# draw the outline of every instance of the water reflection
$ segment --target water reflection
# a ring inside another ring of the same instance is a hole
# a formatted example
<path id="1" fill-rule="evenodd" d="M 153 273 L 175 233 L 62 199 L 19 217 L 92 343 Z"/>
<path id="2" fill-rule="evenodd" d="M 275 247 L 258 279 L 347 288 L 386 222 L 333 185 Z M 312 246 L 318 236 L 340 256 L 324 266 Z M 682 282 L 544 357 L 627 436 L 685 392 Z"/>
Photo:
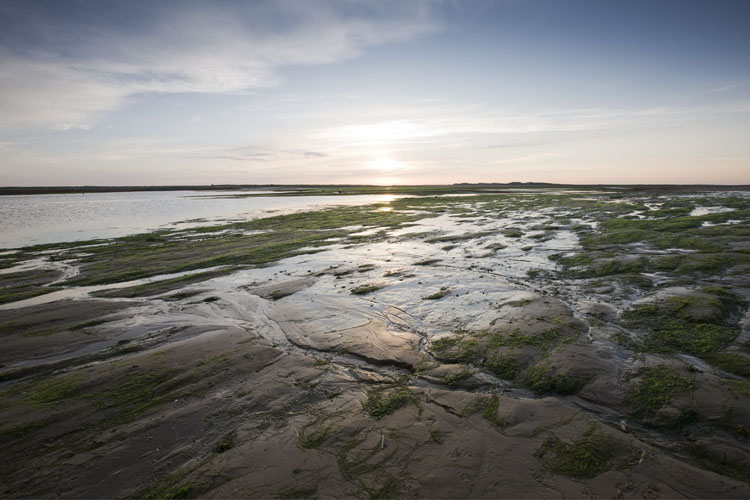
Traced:
<path id="1" fill-rule="evenodd" d="M 15 248 L 30 245 L 118 237 L 160 229 L 188 228 L 210 225 L 226 220 L 243 221 L 270 215 L 271 210 L 276 214 L 334 205 L 358 205 L 393 201 L 397 195 L 379 195 L 272 197 L 232 197 L 221 191 L 214 192 L 176 191 L 154 192 L 139 192 L 0 196 L 0 248 Z"/>

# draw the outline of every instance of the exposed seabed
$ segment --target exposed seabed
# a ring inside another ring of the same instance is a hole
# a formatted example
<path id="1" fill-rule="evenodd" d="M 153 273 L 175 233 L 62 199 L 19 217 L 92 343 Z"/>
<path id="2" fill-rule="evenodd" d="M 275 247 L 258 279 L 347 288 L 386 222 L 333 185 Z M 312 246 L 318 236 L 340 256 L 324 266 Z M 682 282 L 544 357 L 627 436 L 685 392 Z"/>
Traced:
<path id="1" fill-rule="evenodd" d="M 30 247 L 0 254 L 0 331 L 3 335 L 0 405 L 4 497 L 277 498 L 318 497 L 685 497 L 748 498 L 750 461 L 750 319 L 747 304 L 750 294 L 750 199 L 742 193 L 678 195 L 668 192 L 542 192 L 449 197 L 413 197 L 372 206 L 339 208 L 214 227 L 154 233 L 110 241 Z"/>

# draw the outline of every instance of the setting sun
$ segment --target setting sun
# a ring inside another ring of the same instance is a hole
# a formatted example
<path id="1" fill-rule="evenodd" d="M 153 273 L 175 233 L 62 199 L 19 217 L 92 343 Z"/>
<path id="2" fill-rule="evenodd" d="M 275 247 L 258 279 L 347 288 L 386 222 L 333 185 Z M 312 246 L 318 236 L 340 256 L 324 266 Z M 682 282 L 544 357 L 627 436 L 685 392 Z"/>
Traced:
<path id="1" fill-rule="evenodd" d="M 389 156 L 383 156 L 385 157 L 380 157 L 370 162 L 368 165 L 371 169 L 378 170 L 382 172 L 391 172 L 402 169 L 407 168 L 405 164 L 395 160 Z"/>

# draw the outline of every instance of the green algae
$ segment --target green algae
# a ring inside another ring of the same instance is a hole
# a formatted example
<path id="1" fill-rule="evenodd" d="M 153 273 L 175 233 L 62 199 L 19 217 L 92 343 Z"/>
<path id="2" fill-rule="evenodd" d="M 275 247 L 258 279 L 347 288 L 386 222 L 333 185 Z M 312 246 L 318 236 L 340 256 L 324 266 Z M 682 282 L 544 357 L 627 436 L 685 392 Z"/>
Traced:
<path id="1" fill-rule="evenodd" d="M 668 404 L 678 395 L 690 393 L 694 388 L 694 381 L 677 374 L 667 366 L 663 365 L 655 367 L 644 367 L 637 372 L 638 382 L 632 385 L 626 394 L 625 402 L 631 416 L 641 419 L 653 417 L 659 409 Z"/>
<path id="2" fill-rule="evenodd" d="M 641 452 L 624 441 L 604 431 L 596 424 L 592 423 L 580 437 L 571 443 L 565 442 L 558 437 L 553 435 L 545 440 L 534 455 L 541 459 L 547 469 L 554 473 L 580 479 L 592 479 L 605 472 L 612 470 L 618 470 L 630 467 L 638 463 L 641 456 Z"/>
<path id="3" fill-rule="evenodd" d="M 520 370 L 520 366 L 515 357 L 508 355 L 503 355 L 498 353 L 494 353 L 488 357 L 486 361 L 481 366 L 499 378 L 509 380 L 514 379 Z"/>
<path id="4" fill-rule="evenodd" d="M 70 376 L 62 376 L 41 380 L 33 384 L 25 390 L 26 395 L 23 401 L 30 405 L 44 407 L 53 406 L 70 399 L 79 392 L 81 383 L 77 378 Z"/>
<path id="5" fill-rule="evenodd" d="M 428 300 L 438 300 L 448 295 L 453 292 L 448 288 L 443 286 L 440 290 L 432 294 L 423 297 L 423 299 Z"/>
<path id="6" fill-rule="evenodd" d="M 494 427 L 502 431 L 507 426 L 507 422 L 503 418 L 499 416 L 499 400 L 498 396 L 493 394 L 485 406 L 482 415 L 483 419 L 489 423 Z"/>
<path id="7" fill-rule="evenodd" d="M 381 289 L 385 287 L 385 285 L 379 285 L 372 284 L 368 285 L 361 285 L 351 289 L 350 293 L 354 295 L 366 295 Z"/>
<path id="8" fill-rule="evenodd" d="M 540 364 L 528 369 L 524 376 L 524 384 L 536 394 L 540 395 L 547 394 L 572 395 L 578 392 L 590 381 L 590 377 L 574 374 L 559 374 L 549 365 Z"/>
<path id="9" fill-rule="evenodd" d="M 737 322 L 740 314 L 747 306 L 738 296 L 722 288 L 712 287 L 690 295 L 670 297 L 650 303 L 637 305 L 624 313 L 625 322 L 629 327 L 644 330 L 646 335 L 642 343 L 644 349 L 654 352 L 683 352 L 700 356 L 720 350 L 732 342 L 739 332 Z"/>
<path id="10" fill-rule="evenodd" d="M 372 416 L 378 419 L 390 414 L 400 409 L 409 404 L 418 405 L 418 400 L 415 395 L 407 387 L 401 386 L 396 387 L 371 390 L 368 394 L 367 400 L 363 404 L 363 408 Z"/>
<path id="11" fill-rule="evenodd" d="M 702 356 L 703 359 L 718 368 L 726 372 L 743 377 L 750 378 L 750 356 L 736 352 L 713 352 Z"/>

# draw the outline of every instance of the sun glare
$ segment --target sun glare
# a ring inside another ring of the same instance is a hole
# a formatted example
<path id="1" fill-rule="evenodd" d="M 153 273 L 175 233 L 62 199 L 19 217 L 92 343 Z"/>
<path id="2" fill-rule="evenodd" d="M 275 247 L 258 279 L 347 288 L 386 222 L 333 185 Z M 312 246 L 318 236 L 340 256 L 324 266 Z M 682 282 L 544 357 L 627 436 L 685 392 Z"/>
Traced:
<path id="1" fill-rule="evenodd" d="M 382 146 L 401 142 L 405 140 L 411 140 L 429 136 L 431 134 L 419 124 L 407 121 L 399 120 L 393 121 L 352 125 L 338 129 L 337 134 L 339 139 L 362 146 L 368 145 L 373 146 L 379 145 Z"/>
<path id="2" fill-rule="evenodd" d="M 375 159 L 368 163 L 368 166 L 372 169 L 377 170 L 383 172 L 392 172 L 398 170 L 404 169 L 406 165 L 388 156 L 383 156 Z"/>

